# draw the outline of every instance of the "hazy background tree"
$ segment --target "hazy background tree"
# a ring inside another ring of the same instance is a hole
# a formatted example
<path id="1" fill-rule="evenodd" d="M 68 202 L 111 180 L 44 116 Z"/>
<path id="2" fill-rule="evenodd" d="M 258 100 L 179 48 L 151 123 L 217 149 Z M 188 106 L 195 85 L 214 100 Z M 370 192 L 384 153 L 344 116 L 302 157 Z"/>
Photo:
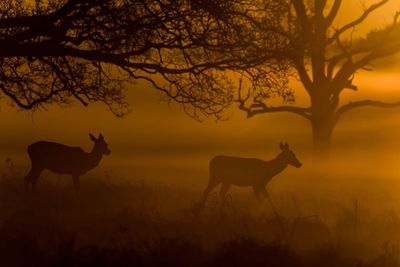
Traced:
<path id="1" fill-rule="evenodd" d="M 363 39 L 352 40 L 351 31 L 364 22 L 371 13 L 389 1 L 381 1 L 366 8 L 361 16 L 346 24 L 337 28 L 333 24 L 342 4 L 342 0 L 328 1 L 307 1 L 293 0 L 287 2 L 284 18 L 281 29 L 286 34 L 291 47 L 287 52 L 287 57 L 295 71 L 294 77 L 299 79 L 309 97 L 310 107 L 295 108 L 291 106 L 272 107 L 265 102 L 265 98 L 260 94 L 256 94 L 250 106 L 246 105 L 248 97 L 239 99 L 241 109 L 247 112 L 248 116 L 277 111 L 288 111 L 299 115 L 309 120 L 312 128 L 314 147 L 315 152 L 327 152 L 330 148 L 332 133 L 337 122 L 344 113 L 350 110 L 365 106 L 390 107 L 398 105 L 398 103 L 385 103 L 368 99 L 346 104 L 340 104 L 341 94 L 346 90 L 357 90 L 357 86 L 353 84 L 353 79 L 359 70 L 365 69 L 376 59 L 393 55 L 400 50 L 399 28 L 397 22 L 397 13 L 394 17 L 393 23 L 385 29 L 372 32 Z"/>
<path id="2" fill-rule="evenodd" d="M 338 120 L 346 112 L 363 106 L 390 107 L 400 105 L 400 102 L 386 103 L 370 99 L 348 103 L 341 103 L 340 98 L 345 90 L 357 90 L 357 86 L 352 81 L 360 70 L 370 70 L 370 64 L 380 58 L 392 56 L 400 50 L 400 28 L 398 24 L 398 13 L 394 13 L 390 25 L 382 29 L 372 29 L 368 36 L 354 38 L 352 33 L 375 11 L 390 0 L 380 1 L 372 5 L 365 7 L 361 15 L 345 25 L 336 26 L 335 20 L 342 5 L 342 0 L 317 0 L 313 1 L 297 0 L 289 0 L 271 1 L 267 0 L 251 1 L 242 1 L 230 1 L 230 6 L 218 17 L 230 26 L 230 30 L 218 36 L 218 51 L 227 57 L 244 54 L 247 60 L 231 61 L 230 68 L 237 75 L 225 74 L 225 77 L 230 77 L 231 87 L 228 93 L 232 95 L 232 100 L 239 103 L 239 108 L 247 113 L 248 117 L 260 114 L 276 112 L 290 112 L 301 116 L 309 121 L 312 127 L 314 150 L 317 154 L 329 152 L 333 130 Z M 309 99 L 309 106 L 299 106 L 295 104 L 295 92 L 290 83 L 291 80 L 298 80 Z M 209 1 L 199 1 L 207 9 Z M 275 100 L 282 99 L 283 105 Z"/>
<path id="3" fill-rule="evenodd" d="M 315 152 L 325 152 L 329 150 L 333 130 L 340 117 L 346 112 L 364 106 L 391 107 L 400 103 L 385 103 L 368 99 L 346 104 L 340 104 L 340 97 L 345 90 L 358 90 L 352 81 L 359 70 L 366 69 L 376 59 L 393 55 L 400 50 L 400 41 L 398 37 L 399 29 L 397 21 L 398 14 L 394 15 L 393 23 L 384 29 L 372 32 L 364 38 L 353 40 L 351 31 L 364 22 L 372 12 L 384 5 L 389 0 L 384 0 L 365 8 L 361 16 L 346 24 L 337 28 L 334 25 L 334 21 L 340 9 L 342 0 L 326 1 L 316 0 L 311 2 L 307 1 L 293 0 L 287 3 L 287 10 L 285 15 L 287 24 L 281 28 L 287 35 L 292 48 L 288 53 L 288 57 L 291 61 L 298 77 L 309 97 L 310 103 L 309 107 L 297 110 L 295 113 L 307 118 L 311 124 L 313 133 L 314 147 Z M 258 99 L 256 106 L 250 107 L 241 106 L 243 110 L 247 111 L 249 116 L 259 113 L 265 113 L 270 112 L 270 107 Z"/>

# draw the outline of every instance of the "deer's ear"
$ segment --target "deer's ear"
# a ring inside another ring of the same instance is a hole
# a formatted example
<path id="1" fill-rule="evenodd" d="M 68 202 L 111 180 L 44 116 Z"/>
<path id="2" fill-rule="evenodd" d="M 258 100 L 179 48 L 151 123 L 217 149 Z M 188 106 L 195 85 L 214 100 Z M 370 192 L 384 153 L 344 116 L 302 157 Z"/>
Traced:
<path id="1" fill-rule="evenodd" d="M 289 145 L 286 141 L 285 143 L 285 147 L 284 145 L 285 149 L 289 149 Z"/>
<path id="2" fill-rule="evenodd" d="M 100 133 L 98 138 L 104 140 L 104 138 L 102 134 Z"/>
<path id="3" fill-rule="evenodd" d="M 282 142 L 281 141 L 279 145 L 281 150 L 284 150 L 284 146 Z"/>
<path id="4" fill-rule="evenodd" d="M 90 133 L 89 134 L 90 139 L 94 142 L 97 141 L 96 137 L 94 136 Z"/>

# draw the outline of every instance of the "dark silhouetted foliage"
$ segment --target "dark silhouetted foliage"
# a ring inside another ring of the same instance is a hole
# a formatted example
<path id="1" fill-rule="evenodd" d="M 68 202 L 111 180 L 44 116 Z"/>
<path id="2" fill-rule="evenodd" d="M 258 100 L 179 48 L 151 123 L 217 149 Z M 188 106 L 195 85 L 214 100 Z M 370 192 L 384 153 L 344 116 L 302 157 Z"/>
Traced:
<path id="1" fill-rule="evenodd" d="M 77 0 L 57 0 L 28 2 L 17 0 L 7 0 L 0 3 L 0 42 L 2 62 L 0 66 L 0 90 L 17 106 L 24 109 L 37 108 L 47 103 L 68 104 L 76 100 L 85 105 L 94 101 L 101 101 L 108 105 L 116 115 L 122 116 L 127 110 L 124 92 L 124 81 L 147 80 L 171 99 L 182 104 L 187 113 L 198 119 L 199 113 L 218 116 L 222 110 L 232 103 L 233 95 L 233 86 L 226 74 L 214 70 L 235 69 L 246 69 L 273 56 L 285 46 L 282 38 L 273 31 L 254 32 L 253 28 L 255 11 L 247 12 L 255 4 L 240 0 L 231 1 L 155 0 L 95 0 L 91 1 Z M 268 76 L 258 67 L 253 75 L 260 84 L 277 79 L 270 88 L 280 94 L 277 88 L 284 77 L 284 65 L 274 64 L 269 67 Z M 264 12 L 259 15 L 265 25 L 279 23 L 279 12 L 275 12 L 278 5 L 273 4 L 260 7 Z"/>

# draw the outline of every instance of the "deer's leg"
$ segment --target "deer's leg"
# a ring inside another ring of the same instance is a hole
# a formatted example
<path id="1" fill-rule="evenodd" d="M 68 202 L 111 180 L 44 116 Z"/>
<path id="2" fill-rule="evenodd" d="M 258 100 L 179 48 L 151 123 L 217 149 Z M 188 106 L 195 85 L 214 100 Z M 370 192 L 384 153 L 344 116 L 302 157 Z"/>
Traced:
<path id="1" fill-rule="evenodd" d="M 218 180 L 211 177 L 210 178 L 209 183 L 203 192 L 202 196 L 199 202 L 195 207 L 195 216 L 196 216 L 200 215 L 201 211 L 204 209 L 207 197 L 212 191 L 220 182 Z"/>
<path id="2" fill-rule="evenodd" d="M 211 193 L 214 189 L 220 182 L 215 179 L 210 178 L 209 182 L 206 188 L 203 193 L 202 198 L 200 202 L 203 203 L 204 203 L 209 193 Z"/>
<path id="3" fill-rule="evenodd" d="M 73 180 L 74 188 L 77 193 L 80 189 L 80 182 L 79 177 L 78 175 L 74 175 L 72 176 Z"/>
<path id="4" fill-rule="evenodd" d="M 210 181 L 208 185 L 204 191 L 203 194 L 203 196 L 207 196 L 208 194 L 212 192 L 219 183 L 220 182 L 214 181 Z"/>
<path id="5" fill-rule="evenodd" d="M 26 176 L 25 175 L 24 182 L 24 187 L 26 191 L 29 190 L 29 186 L 32 180 L 33 173 L 33 169 L 32 168 Z"/>
<path id="6" fill-rule="evenodd" d="M 268 196 L 268 192 L 267 192 L 265 187 L 264 186 L 260 188 L 260 191 L 262 195 L 262 200 L 265 200 Z"/>
<path id="7" fill-rule="evenodd" d="M 253 190 L 256 198 L 258 201 L 261 201 L 260 188 L 257 186 L 253 186 Z"/>
<path id="8" fill-rule="evenodd" d="M 210 179 L 209 183 L 203 193 L 199 203 L 199 207 L 197 208 L 202 209 L 204 207 L 206 200 L 208 196 L 215 188 L 215 187 L 220 183 L 213 179 Z"/>
<path id="9" fill-rule="evenodd" d="M 220 196 L 223 200 L 230 187 L 230 184 L 228 183 L 222 183 L 222 185 L 220 191 Z"/>
<path id="10" fill-rule="evenodd" d="M 35 192 L 36 188 L 40 174 L 42 173 L 43 169 L 41 169 L 36 172 L 35 173 L 32 180 L 32 187 Z"/>
<path id="11" fill-rule="evenodd" d="M 30 171 L 25 177 L 24 181 L 25 185 L 25 189 L 28 191 L 30 183 L 32 186 L 32 190 L 35 190 L 40 175 L 44 169 L 39 167 L 33 166 Z"/>

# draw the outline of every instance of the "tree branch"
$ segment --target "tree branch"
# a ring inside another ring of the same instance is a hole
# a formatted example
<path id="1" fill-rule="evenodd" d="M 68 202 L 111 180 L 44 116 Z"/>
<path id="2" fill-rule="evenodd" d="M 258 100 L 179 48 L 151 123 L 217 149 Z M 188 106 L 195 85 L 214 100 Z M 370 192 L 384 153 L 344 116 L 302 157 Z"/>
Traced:
<path id="1" fill-rule="evenodd" d="M 312 81 L 307 71 L 304 60 L 304 57 L 296 57 L 292 59 L 296 67 L 296 70 L 299 76 L 299 77 L 305 88 L 308 93 L 311 93 L 312 83 Z"/>
<path id="2" fill-rule="evenodd" d="M 284 112 L 290 112 L 298 115 L 309 120 L 311 119 L 311 116 L 307 113 L 309 112 L 309 108 L 304 108 L 292 106 L 275 106 L 277 107 L 267 106 L 267 105 L 263 103 L 259 103 L 251 105 L 250 107 L 246 107 L 244 104 L 239 102 L 239 109 L 246 112 L 248 118 L 252 117 L 256 115 L 265 113 Z"/>
<path id="3" fill-rule="evenodd" d="M 249 106 L 246 106 L 246 102 L 250 99 L 250 93 L 249 91 L 245 97 L 242 96 L 242 80 L 240 80 L 238 92 L 238 99 L 235 101 L 239 103 L 239 109 L 246 112 L 248 118 L 252 117 L 256 115 L 265 113 L 284 112 L 290 112 L 298 115 L 309 120 L 311 119 L 310 109 L 306 108 L 291 106 L 275 106 L 277 107 L 267 106 L 263 101 L 254 101 L 254 103 Z"/>
<path id="4" fill-rule="evenodd" d="M 349 23 L 338 29 L 332 37 L 327 40 L 327 44 L 329 44 L 336 40 L 341 34 L 354 27 L 360 24 L 373 12 L 388 2 L 390 0 L 383 0 L 379 2 L 370 6 L 370 7 L 365 10 L 361 16 Z"/>
<path id="5" fill-rule="evenodd" d="M 337 121 L 344 113 L 357 108 L 364 107 L 370 107 L 389 108 L 400 107 L 400 101 L 396 102 L 390 103 L 374 100 L 362 100 L 360 101 L 351 102 L 347 104 L 346 104 L 339 108 L 338 109 L 335 114 L 336 120 Z"/>
<path id="6" fill-rule="evenodd" d="M 341 5 L 342 1 L 343 0 L 335 0 L 335 1 L 329 13 L 326 17 L 325 21 L 326 25 L 327 26 L 331 25 L 333 21 L 337 15 Z"/>
<path id="7" fill-rule="evenodd" d="M 302 0 L 293 0 L 291 1 L 295 9 L 296 13 L 303 28 L 303 30 L 307 30 L 308 29 L 307 24 L 308 26 L 308 19 L 306 9 L 304 4 Z"/>

